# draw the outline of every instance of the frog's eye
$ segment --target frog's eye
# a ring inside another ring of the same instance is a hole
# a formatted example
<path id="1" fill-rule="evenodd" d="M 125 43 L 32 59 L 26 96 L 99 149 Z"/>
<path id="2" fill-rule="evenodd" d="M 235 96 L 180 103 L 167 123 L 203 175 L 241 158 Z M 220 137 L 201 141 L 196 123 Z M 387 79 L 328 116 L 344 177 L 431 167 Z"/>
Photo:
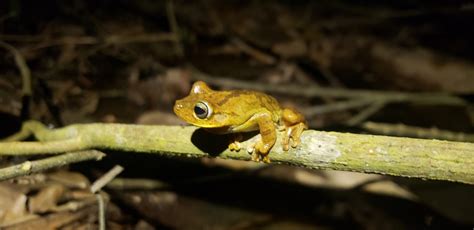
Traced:
<path id="1" fill-rule="evenodd" d="M 194 113 L 197 118 L 201 119 L 205 119 L 210 117 L 212 113 L 212 110 L 209 105 L 205 102 L 200 101 L 196 103 L 194 107 Z"/>

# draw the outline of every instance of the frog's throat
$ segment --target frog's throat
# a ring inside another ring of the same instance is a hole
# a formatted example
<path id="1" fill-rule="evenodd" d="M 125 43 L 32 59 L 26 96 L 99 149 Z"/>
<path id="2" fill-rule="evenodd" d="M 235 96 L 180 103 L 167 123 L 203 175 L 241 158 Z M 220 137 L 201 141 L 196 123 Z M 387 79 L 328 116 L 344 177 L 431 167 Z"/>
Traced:
<path id="1" fill-rule="evenodd" d="M 218 134 L 224 134 L 231 133 L 231 130 L 229 126 L 226 126 L 222 127 L 215 127 L 203 128 L 207 131 L 211 133 Z"/>

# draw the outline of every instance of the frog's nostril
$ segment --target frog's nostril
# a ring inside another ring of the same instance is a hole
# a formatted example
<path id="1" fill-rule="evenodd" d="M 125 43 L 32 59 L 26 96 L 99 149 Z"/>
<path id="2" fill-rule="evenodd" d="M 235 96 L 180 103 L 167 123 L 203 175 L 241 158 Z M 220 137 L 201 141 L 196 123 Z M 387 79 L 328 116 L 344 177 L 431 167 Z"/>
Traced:
<path id="1" fill-rule="evenodd" d="M 181 104 L 175 104 L 174 109 L 178 109 L 178 110 L 183 108 L 183 105 Z"/>

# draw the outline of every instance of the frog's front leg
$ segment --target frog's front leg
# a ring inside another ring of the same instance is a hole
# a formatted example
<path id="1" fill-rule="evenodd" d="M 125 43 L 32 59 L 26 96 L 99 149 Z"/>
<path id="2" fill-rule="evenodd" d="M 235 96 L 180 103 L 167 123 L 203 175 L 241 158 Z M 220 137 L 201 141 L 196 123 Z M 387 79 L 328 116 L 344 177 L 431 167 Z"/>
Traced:
<path id="1" fill-rule="evenodd" d="M 261 113 L 256 116 L 256 121 L 258 125 L 261 136 L 260 140 L 258 140 L 254 147 L 252 155 L 252 160 L 257 161 L 262 161 L 267 163 L 271 161 L 268 155 L 269 151 L 273 147 L 275 143 L 277 138 L 277 134 L 274 122 L 270 113 Z"/>

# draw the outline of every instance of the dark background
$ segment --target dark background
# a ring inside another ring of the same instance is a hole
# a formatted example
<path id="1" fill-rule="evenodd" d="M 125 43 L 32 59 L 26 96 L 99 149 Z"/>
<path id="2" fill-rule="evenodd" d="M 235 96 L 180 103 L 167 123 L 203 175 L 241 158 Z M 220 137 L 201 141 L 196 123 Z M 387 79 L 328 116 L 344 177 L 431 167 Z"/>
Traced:
<path id="1" fill-rule="evenodd" d="M 20 74 L 11 53 L 2 48 L 0 58 L 0 135 L 4 137 L 19 129 L 22 119 L 36 119 L 56 127 L 74 123 L 107 122 L 178 125 L 183 123 L 171 112 L 174 101 L 188 94 L 191 84 L 204 73 L 208 84 L 217 89 L 243 88 L 246 82 L 262 87 L 286 106 L 294 107 L 303 113 L 312 129 L 408 136 L 417 136 L 402 130 L 376 131 L 365 128 L 368 121 L 391 125 L 402 124 L 421 130 L 453 131 L 463 137 L 473 131 L 474 114 L 472 104 L 474 89 L 474 3 L 470 1 L 221 1 L 214 0 L 186 1 L 105 1 L 36 1 L 0 0 L 0 40 L 16 48 L 27 62 L 32 75 L 32 95 L 24 95 Z M 116 164 L 126 167 L 121 177 L 155 179 L 172 185 L 165 189 L 124 191 L 107 190 L 111 198 L 108 226 L 128 228 L 215 229 L 407 229 L 473 227 L 474 219 L 472 186 L 450 183 L 433 182 L 341 172 L 307 170 L 280 165 L 264 166 L 257 164 L 211 159 L 193 160 L 109 152 L 102 162 L 80 164 L 63 170 L 82 174 L 92 181 Z M 388 101 L 354 124 L 350 121 L 371 107 L 376 100 L 392 93 L 414 93 L 412 98 L 417 98 L 420 93 L 436 93 L 446 97 L 459 99 L 463 103 L 445 103 L 441 99 Z M 275 90 L 286 86 L 315 90 L 319 87 L 343 93 L 339 96 Z M 353 100 L 366 100 L 363 105 L 323 112 L 314 112 L 322 107 Z M 1 158 L 0 162 L 6 166 L 25 159 Z M 442 139 L 446 137 L 427 132 L 418 137 Z M 369 97 L 355 90 L 377 91 L 376 97 Z M 77 223 L 96 225 L 94 221 L 78 219 Z M 231 84 L 223 84 L 221 79 L 231 79 Z M 146 202 L 135 203 L 138 198 Z"/>

